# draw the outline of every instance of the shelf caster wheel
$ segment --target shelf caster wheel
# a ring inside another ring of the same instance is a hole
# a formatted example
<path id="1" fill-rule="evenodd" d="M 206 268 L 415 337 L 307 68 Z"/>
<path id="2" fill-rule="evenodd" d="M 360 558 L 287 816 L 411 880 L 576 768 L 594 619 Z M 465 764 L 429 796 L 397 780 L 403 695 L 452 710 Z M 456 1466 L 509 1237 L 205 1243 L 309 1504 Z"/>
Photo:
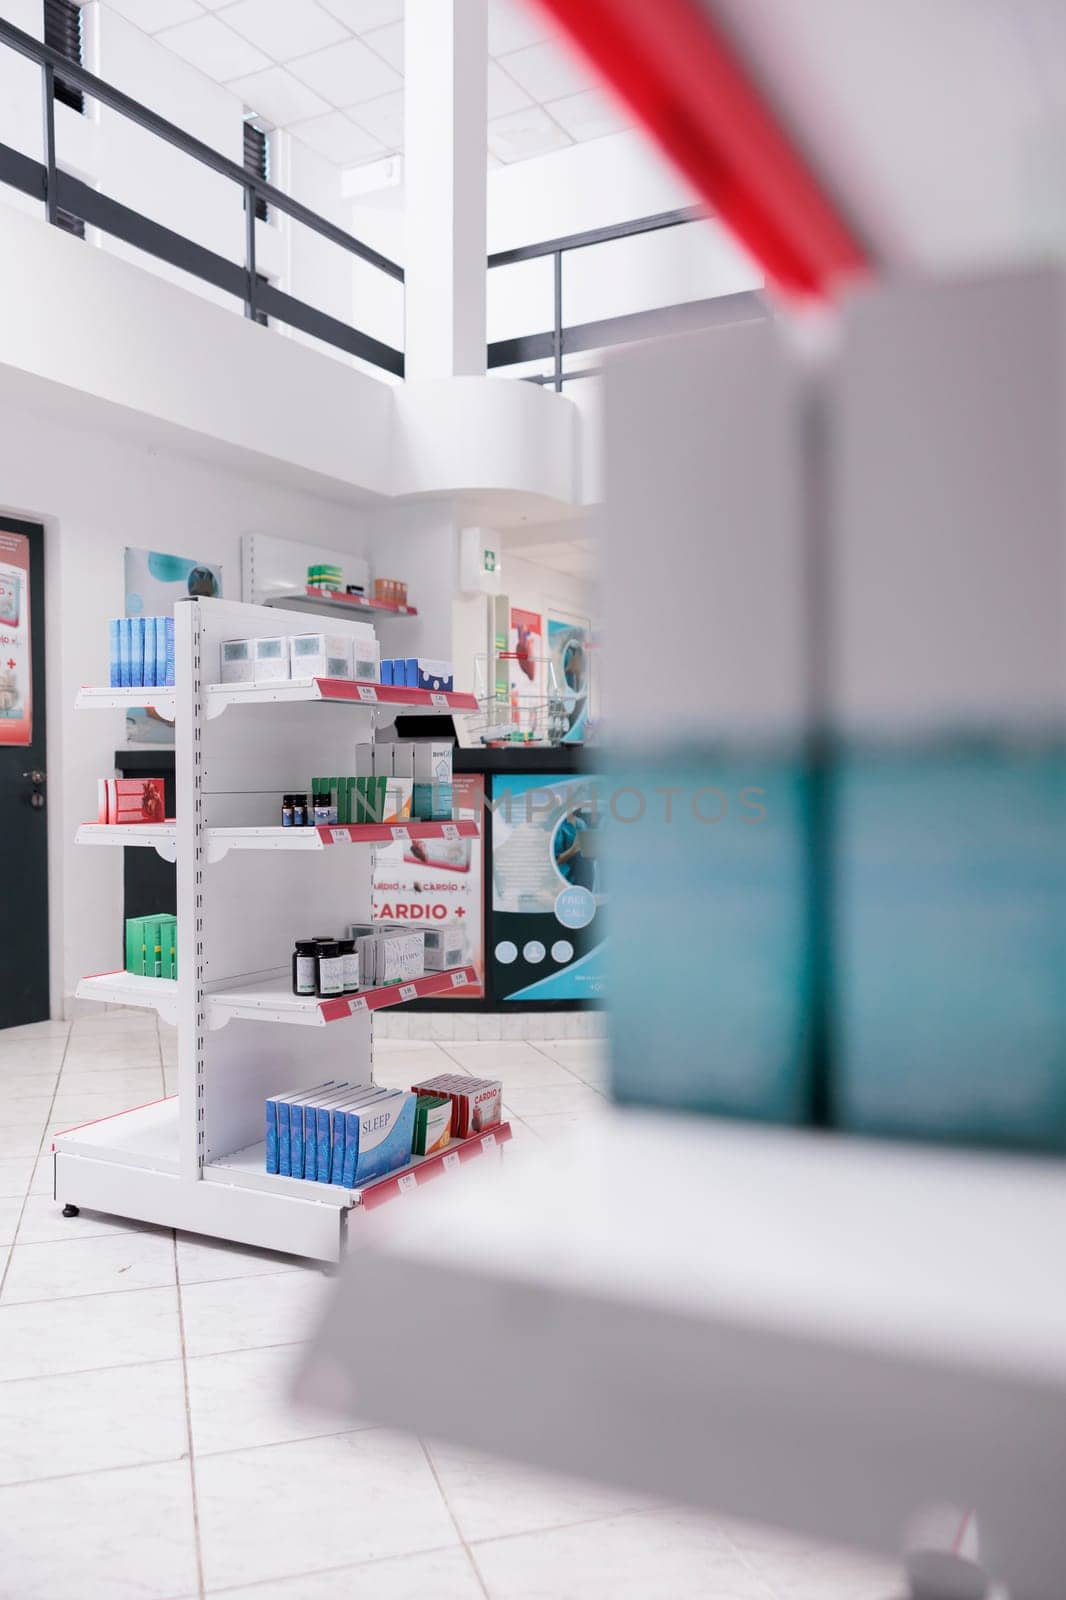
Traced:
<path id="1" fill-rule="evenodd" d="M 74 1204 L 68 1203 L 63 1206 L 62 1215 L 65 1218 L 70 1218 L 77 1217 L 80 1213 L 80 1208 Z"/>

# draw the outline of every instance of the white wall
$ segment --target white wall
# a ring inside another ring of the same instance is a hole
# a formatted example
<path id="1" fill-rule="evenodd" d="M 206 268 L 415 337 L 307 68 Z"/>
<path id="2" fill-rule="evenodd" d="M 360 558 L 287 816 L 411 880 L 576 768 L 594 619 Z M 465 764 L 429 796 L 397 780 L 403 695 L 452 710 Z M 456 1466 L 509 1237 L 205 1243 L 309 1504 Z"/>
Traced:
<path id="1" fill-rule="evenodd" d="M 365 517 L 348 507 L 105 434 L 67 426 L 0 401 L 0 510 L 46 524 L 46 594 L 50 908 L 54 1015 L 68 1000 L 80 975 L 121 967 L 122 879 L 120 852 L 75 847 L 73 840 L 78 823 L 95 817 L 96 779 L 113 771 L 113 752 L 124 744 L 124 719 L 120 712 L 76 712 L 72 705 L 79 685 L 107 682 L 106 618 L 125 611 L 124 552 L 126 546 L 150 548 L 222 563 L 226 595 L 240 598 L 239 538 L 242 532 L 256 530 L 363 554 L 368 542 Z"/>

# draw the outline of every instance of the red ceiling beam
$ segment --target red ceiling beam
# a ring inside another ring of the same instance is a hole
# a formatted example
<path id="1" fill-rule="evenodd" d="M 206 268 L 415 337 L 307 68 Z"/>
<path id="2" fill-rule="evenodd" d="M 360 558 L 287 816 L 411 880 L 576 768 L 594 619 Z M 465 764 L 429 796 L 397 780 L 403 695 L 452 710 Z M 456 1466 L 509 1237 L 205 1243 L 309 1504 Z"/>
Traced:
<path id="1" fill-rule="evenodd" d="M 845 281 L 870 270 L 870 261 L 858 238 L 780 126 L 774 112 L 704 2 L 700 0 L 538 0 L 654 136 L 707 203 L 761 263 L 769 279 L 794 296 L 828 298 Z"/>

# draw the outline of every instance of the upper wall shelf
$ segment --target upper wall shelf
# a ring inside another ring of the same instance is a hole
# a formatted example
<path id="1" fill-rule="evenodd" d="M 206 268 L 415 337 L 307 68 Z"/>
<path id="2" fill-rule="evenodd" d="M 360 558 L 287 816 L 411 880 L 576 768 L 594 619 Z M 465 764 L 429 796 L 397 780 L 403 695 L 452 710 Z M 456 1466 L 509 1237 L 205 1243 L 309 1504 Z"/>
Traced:
<path id="1" fill-rule="evenodd" d="M 409 710 L 423 713 L 478 712 L 478 701 L 472 694 L 439 692 L 340 679 L 315 678 L 256 684 L 221 684 L 208 687 L 205 692 L 207 718 L 218 717 L 228 706 L 244 704 L 294 703 L 315 701 L 358 704 L 368 707 L 380 706 L 394 710 Z"/>
<path id="2" fill-rule="evenodd" d="M 243 704 L 293 703 L 319 701 L 337 703 L 354 703 L 369 707 L 380 706 L 396 711 L 410 711 L 425 714 L 458 712 L 477 713 L 480 705 L 472 694 L 438 692 L 366 682 L 320 678 L 300 680 L 281 680 L 264 683 L 214 684 L 204 690 L 207 718 L 217 717 L 229 706 Z M 76 709 L 110 709 L 149 706 L 169 720 L 175 719 L 175 692 L 173 688 L 99 688 L 82 686 L 76 698 Z"/>
<path id="3" fill-rule="evenodd" d="M 418 616 L 417 608 L 410 606 L 401 606 L 364 597 L 312 586 L 308 586 L 303 594 L 292 593 L 268 598 L 263 602 L 268 606 L 284 610 L 305 611 L 320 614 L 324 612 L 349 616 L 354 613 L 371 612 L 396 617 Z"/>

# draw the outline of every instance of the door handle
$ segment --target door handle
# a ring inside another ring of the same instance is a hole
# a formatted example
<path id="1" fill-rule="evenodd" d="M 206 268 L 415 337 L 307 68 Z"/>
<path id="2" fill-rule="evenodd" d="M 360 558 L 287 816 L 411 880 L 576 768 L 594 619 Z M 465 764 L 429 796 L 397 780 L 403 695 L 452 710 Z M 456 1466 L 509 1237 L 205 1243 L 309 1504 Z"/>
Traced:
<path id="1" fill-rule="evenodd" d="M 43 785 L 46 780 L 46 773 L 38 768 L 22 773 L 23 778 L 28 780 L 36 787 Z"/>

